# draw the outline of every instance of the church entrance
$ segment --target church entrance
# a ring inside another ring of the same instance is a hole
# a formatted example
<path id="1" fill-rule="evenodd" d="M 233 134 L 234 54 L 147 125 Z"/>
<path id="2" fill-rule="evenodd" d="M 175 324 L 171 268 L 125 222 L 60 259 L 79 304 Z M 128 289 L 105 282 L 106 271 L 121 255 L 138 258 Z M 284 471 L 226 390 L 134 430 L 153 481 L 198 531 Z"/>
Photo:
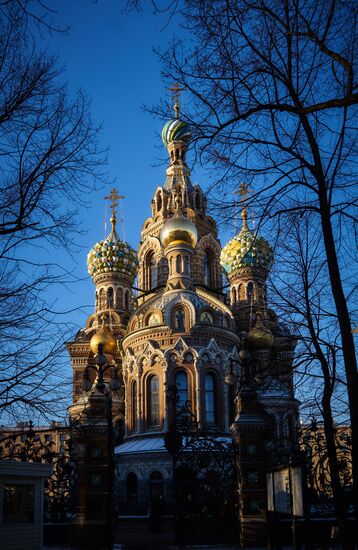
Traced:
<path id="1" fill-rule="evenodd" d="M 238 542 L 239 529 L 237 507 L 234 459 L 234 450 L 228 438 L 222 438 L 200 433 L 183 438 L 183 446 L 175 459 L 173 480 L 174 486 L 174 501 L 175 537 L 177 542 L 191 544 L 215 544 L 234 543 Z"/>

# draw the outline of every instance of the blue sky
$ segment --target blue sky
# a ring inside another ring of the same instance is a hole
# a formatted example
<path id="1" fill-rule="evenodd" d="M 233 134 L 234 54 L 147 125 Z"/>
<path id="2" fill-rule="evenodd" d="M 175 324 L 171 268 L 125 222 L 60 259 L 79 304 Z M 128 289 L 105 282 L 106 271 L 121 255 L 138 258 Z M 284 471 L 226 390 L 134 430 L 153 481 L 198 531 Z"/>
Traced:
<path id="1" fill-rule="evenodd" d="M 166 27 L 167 15 L 160 16 L 152 14 L 148 2 L 143 2 L 144 12 L 125 14 L 121 11 L 121 3 L 117 0 L 100 0 L 96 2 L 89 0 L 61 0 L 60 6 L 55 2 L 57 13 L 56 22 L 71 27 L 68 33 L 49 35 L 43 32 L 43 43 L 38 46 L 45 46 L 59 56 L 59 62 L 65 65 L 63 77 L 72 91 L 81 86 L 92 99 L 92 114 L 96 122 L 103 125 L 100 146 L 109 147 L 108 179 L 113 183 L 88 196 L 90 207 L 80 211 L 79 228 L 87 233 L 78 237 L 77 244 L 82 247 L 72 258 L 54 250 L 55 257 L 51 260 L 63 262 L 69 270 L 85 281 L 60 291 L 60 298 L 57 290 L 51 298 L 56 300 L 55 309 L 70 309 L 88 305 L 84 311 L 71 313 L 70 321 L 82 327 L 86 318 L 93 308 L 94 287 L 86 268 L 86 259 L 88 251 L 94 243 L 104 236 L 105 197 L 114 185 L 125 196 L 124 205 L 125 232 L 126 240 L 137 249 L 139 241 L 141 225 L 150 214 L 150 201 L 157 186 L 164 183 L 167 154 L 159 136 L 163 123 L 142 110 L 143 103 L 153 104 L 169 96 L 160 75 L 160 63 L 153 51 L 154 47 L 164 50 L 174 34 L 184 33 L 175 19 Z M 205 190 L 204 174 L 197 166 L 193 174 L 193 181 L 201 184 Z"/>

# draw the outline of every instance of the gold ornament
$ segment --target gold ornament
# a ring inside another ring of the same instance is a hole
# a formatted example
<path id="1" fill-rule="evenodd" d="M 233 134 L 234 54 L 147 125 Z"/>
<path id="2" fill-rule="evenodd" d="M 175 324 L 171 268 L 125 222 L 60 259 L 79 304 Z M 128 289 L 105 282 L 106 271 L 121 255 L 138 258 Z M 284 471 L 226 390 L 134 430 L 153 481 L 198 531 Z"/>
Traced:
<path id="1" fill-rule="evenodd" d="M 90 347 L 94 355 L 98 354 L 98 347 L 101 343 L 103 346 L 103 354 L 115 355 L 117 348 L 117 341 L 113 334 L 105 324 L 103 320 L 101 328 L 93 335 L 90 341 Z"/>

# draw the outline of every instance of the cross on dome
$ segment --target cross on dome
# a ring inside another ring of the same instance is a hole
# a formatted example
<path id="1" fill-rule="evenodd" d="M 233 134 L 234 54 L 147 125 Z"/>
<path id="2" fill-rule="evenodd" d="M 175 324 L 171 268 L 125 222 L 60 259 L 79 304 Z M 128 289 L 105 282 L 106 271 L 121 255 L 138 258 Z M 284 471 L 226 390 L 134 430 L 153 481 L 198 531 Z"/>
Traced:
<path id="1" fill-rule="evenodd" d="M 176 81 L 169 89 L 172 93 L 173 98 L 174 102 L 174 108 L 175 118 L 178 119 L 179 117 L 180 104 L 179 103 L 180 93 L 185 89 L 177 82 Z"/>
<path id="2" fill-rule="evenodd" d="M 112 212 L 110 221 L 112 226 L 112 232 L 115 236 L 116 230 L 117 212 L 118 200 L 122 200 L 126 197 L 118 194 L 118 190 L 115 188 L 113 188 L 108 196 L 104 196 L 105 200 L 111 200 L 110 207 L 112 211 Z M 123 229 L 123 234 L 124 232 L 124 227 Z M 122 222 L 123 224 L 123 219 Z"/>

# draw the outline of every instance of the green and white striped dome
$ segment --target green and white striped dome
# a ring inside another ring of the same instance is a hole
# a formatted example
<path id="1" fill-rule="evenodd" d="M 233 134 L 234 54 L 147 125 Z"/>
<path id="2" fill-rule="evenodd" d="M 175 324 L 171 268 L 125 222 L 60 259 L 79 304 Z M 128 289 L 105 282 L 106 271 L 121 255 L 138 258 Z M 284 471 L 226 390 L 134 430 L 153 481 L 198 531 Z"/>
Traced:
<path id="1" fill-rule="evenodd" d="M 191 138 L 191 134 L 189 126 L 187 123 L 177 118 L 168 121 L 163 128 L 162 133 L 162 139 L 165 146 L 167 146 L 171 142 L 178 141 L 189 142 Z"/>

